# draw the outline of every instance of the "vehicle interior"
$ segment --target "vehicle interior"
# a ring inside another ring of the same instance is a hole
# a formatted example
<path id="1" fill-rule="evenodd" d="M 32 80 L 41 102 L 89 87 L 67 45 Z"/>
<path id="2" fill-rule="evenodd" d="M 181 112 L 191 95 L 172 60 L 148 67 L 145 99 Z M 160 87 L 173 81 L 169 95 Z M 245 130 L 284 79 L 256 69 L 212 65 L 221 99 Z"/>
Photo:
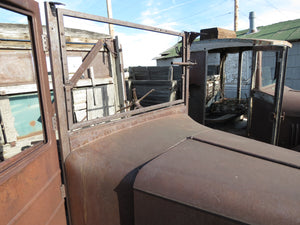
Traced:
<path id="1" fill-rule="evenodd" d="M 295 145 L 289 145 L 283 136 L 286 131 L 281 131 L 281 138 L 280 135 L 280 125 L 284 121 L 273 115 L 281 115 L 288 110 L 286 103 L 288 96 L 284 94 L 288 88 L 284 86 L 285 72 L 288 48 L 292 46 L 286 42 L 278 41 L 247 39 L 220 39 L 195 42 L 192 49 L 191 57 L 195 60 L 201 60 L 200 55 L 207 55 L 208 59 L 214 57 L 218 59 L 210 65 L 206 58 L 202 57 L 201 65 L 214 66 L 218 69 L 209 75 L 207 69 L 202 71 L 201 75 L 197 74 L 197 70 L 191 69 L 191 100 L 194 108 L 192 118 L 210 127 L 227 131 L 235 134 L 260 140 L 268 143 L 279 144 L 286 147 L 295 147 Z"/>

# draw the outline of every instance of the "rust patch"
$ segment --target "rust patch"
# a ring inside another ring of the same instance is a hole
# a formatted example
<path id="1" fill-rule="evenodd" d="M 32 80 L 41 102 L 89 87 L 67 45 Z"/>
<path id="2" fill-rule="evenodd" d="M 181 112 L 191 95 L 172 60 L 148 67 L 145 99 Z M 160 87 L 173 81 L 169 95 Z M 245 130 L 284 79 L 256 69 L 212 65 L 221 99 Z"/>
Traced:
<path id="1" fill-rule="evenodd" d="M 34 127 L 36 125 L 36 121 L 32 121 L 28 124 L 30 124 L 30 126 Z"/>

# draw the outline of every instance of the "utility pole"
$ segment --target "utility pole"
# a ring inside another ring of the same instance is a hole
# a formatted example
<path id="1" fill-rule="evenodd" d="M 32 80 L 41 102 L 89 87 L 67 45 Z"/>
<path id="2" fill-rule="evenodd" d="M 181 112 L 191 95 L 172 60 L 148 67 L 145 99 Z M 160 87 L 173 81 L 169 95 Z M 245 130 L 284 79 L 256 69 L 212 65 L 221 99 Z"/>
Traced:
<path id="1" fill-rule="evenodd" d="M 107 10 L 108 18 L 112 18 L 112 11 L 111 0 L 106 0 L 107 8 Z M 112 24 L 109 24 L 109 33 L 112 38 L 114 37 L 114 29 Z"/>
<path id="2" fill-rule="evenodd" d="M 237 32 L 238 28 L 238 16 L 239 4 L 239 0 L 235 0 L 234 3 L 234 31 Z"/>

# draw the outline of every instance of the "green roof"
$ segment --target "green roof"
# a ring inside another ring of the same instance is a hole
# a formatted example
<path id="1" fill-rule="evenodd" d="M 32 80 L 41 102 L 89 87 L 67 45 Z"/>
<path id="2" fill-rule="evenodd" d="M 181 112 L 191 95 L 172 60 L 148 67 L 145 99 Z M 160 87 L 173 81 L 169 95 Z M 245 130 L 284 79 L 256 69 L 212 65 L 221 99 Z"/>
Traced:
<path id="1" fill-rule="evenodd" d="M 300 40 L 300 19 L 295 19 L 297 20 L 293 20 L 272 24 L 270 25 L 257 27 L 258 31 L 254 33 L 248 34 L 248 29 L 246 30 L 238 31 L 237 33 L 237 37 L 240 38 L 245 38 L 266 39 L 280 40 L 291 41 L 296 41 Z"/>
<path id="2" fill-rule="evenodd" d="M 160 56 L 155 59 L 166 59 L 170 58 L 177 57 L 179 56 L 178 51 L 182 46 L 182 41 L 180 41 L 168 49 L 161 53 L 160 52 Z"/>
<path id="3" fill-rule="evenodd" d="M 166 59 L 170 58 L 179 57 L 178 51 L 182 48 L 182 41 L 180 41 L 168 49 L 161 53 L 160 52 L 160 56 L 154 59 Z M 195 39 L 194 42 L 200 41 L 200 38 L 199 37 Z"/>

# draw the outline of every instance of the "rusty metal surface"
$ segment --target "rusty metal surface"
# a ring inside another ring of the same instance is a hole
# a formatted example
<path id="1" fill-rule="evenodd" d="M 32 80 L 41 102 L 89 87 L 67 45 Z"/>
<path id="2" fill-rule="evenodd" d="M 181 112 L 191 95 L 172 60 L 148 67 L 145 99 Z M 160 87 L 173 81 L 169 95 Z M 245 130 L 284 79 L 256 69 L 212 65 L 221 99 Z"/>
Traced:
<path id="1" fill-rule="evenodd" d="M 184 66 L 183 67 L 183 80 L 182 93 L 184 101 L 188 111 L 188 113 L 190 109 L 189 106 L 189 96 L 190 90 L 189 92 L 190 80 L 190 68 L 188 65 L 191 61 L 191 46 L 194 40 L 200 35 L 199 33 L 191 32 L 185 32 L 184 35 L 182 43 L 183 54 L 182 57 L 182 62 Z"/>
<path id="2" fill-rule="evenodd" d="M 273 104 L 274 98 L 275 84 L 263 88 L 259 91 L 256 90 L 257 95 L 254 95 L 253 102 L 253 112 L 252 125 L 250 129 L 250 136 L 262 141 L 267 142 L 271 142 L 271 135 L 273 119 Z M 291 89 L 285 86 L 284 90 L 282 106 L 282 117 L 278 142 L 279 146 L 282 146 L 288 148 L 292 148 L 300 144 L 300 134 L 297 127 L 300 122 L 299 115 L 300 117 L 300 105 L 298 104 L 300 100 L 300 92 Z M 262 123 L 265 126 L 261 126 Z"/>
<path id="3" fill-rule="evenodd" d="M 124 117 L 122 121 L 116 119 L 110 123 L 100 124 L 84 129 L 76 131 L 70 133 L 70 140 L 71 150 L 73 151 L 80 147 L 87 145 L 99 139 L 118 132 L 122 130 L 131 128 L 140 123 L 144 123 L 154 119 L 158 119 L 164 117 L 174 114 L 185 113 L 186 110 L 183 104 L 176 106 L 172 106 L 166 109 L 156 110 L 152 112 L 148 112 L 146 116 L 142 114 L 141 115 L 129 116 L 125 119 Z M 136 111 L 143 110 L 142 109 L 134 110 Z"/>
<path id="4" fill-rule="evenodd" d="M 65 9 L 59 9 L 60 13 L 67 16 L 76 17 L 93 21 L 97 21 L 110 24 L 122 26 L 127 27 L 144 30 L 160 33 L 172 35 L 177 36 L 184 36 L 184 34 L 179 32 L 169 30 L 155 27 L 138 24 L 129 22 L 100 16 L 94 15 L 78 12 L 73 11 Z"/>
<path id="5" fill-rule="evenodd" d="M 159 196 L 155 196 L 147 193 L 136 190 L 134 190 L 134 203 L 137 207 L 135 209 L 135 225 L 164 225 L 168 224 L 177 225 L 193 225 L 197 224 L 210 225 L 228 225 L 245 224 L 230 219 L 225 217 L 221 215 L 217 215 L 209 212 L 192 207 L 163 198 Z"/>
<path id="6" fill-rule="evenodd" d="M 282 107 L 282 111 L 285 112 L 285 116 L 298 117 L 300 116 L 300 104 L 298 104 L 300 100 L 300 91 L 294 90 L 286 86 L 284 86 L 284 90 Z M 275 89 L 275 85 L 273 84 L 265 87 L 261 87 L 260 91 L 267 94 L 271 96 L 274 96 Z"/>
<path id="7" fill-rule="evenodd" d="M 154 216 L 160 218 L 171 216 L 171 213 L 164 213 L 170 209 L 157 205 L 157 198 L 172 201 L 168 204 L 181 205 L 185 210 L 189 209 L 195 211 L 195 209 L 216 215 L 219 215 L 238 222 L 249 224 L 299 224 L 300 216 L 300 192 L 299 188 L 300 182 L 300 160 L 297 153 L 262 143 L 239 138 L 233 135 L 222 135 L 222 131 L 217 134 L 213 130 L 209 130 L 179 144 L 166 153 L 150 162 L 139 171 L 134 186 L 135 190 L 154 196 L 154 200 L 147 200 L 145 196 L 141 198 L 135 191 L 135 212 L 136 218 L 142 220 L 139 214 L 145 215 L 144 208 L 152 210 L 157 207 L 161 210 Z M 293 167 L 277 163 L 273 159 L 269 160 L 264 156 L 273 152 L 272 158 L 294 163 Z M 235 148 L 240 148 L 249 154 L 233 151 L 229 148 L 219 146 L 229 144 L 234 140 Z M 189 216 L 198 216 L 196 211 Z M 186 224 L 181 221 L 173 224 Z M 208 139 L 210 143 L 204 143 Z M 250 155 L 254 152 L 258 155 Z"/>
<path id="8" fill-rule="evenodd" d="M 61 214 L 64 214 L 64 202 L 61 196 L 60 189 L 61 182 L 60 171 L 58 163 L 57 153 L 53 149 L 48 146 L 47 150 L 41 151 L 43 149 L 34 152 L 22 160 L 24 161 L 18 164 L 6 171 L 2 171 L 0 177 L 0 208 L 1 224 L 46 224 L 54 220 L 58 221 L 58 224 L 65 224 L 65 214 L 62 218 Z"/>
<path id="9" fill-rule="evenodd" d="M 208 132 L 199 134 L 194 136 L 193 139 L 218 146 L 226 149 L 230 149 L 233 151 L 241 152 L 245 154 L 266 159 L 267 160 L 276 162 L 280 164 L 286 164 L 292 167 L 300 168 L 300 157 L 295 157 L 295 153 L 286 149 L 268 144 L 267 144 L 251 139 L 216 130 L 211 130 Z"/>
<path id="10" fill-rule="evenodd" d="M 200 42 L 196 42 L 193 46 L 191 50 L 192 52 L 196 50 L 207 50 L 210 52 L 221 52 L 219 51 L 225 48 L 228 53 L 237 53 L 242 50 L 243 51 L 245 51 L 252 50 L 253 46 L 258 51 L 263 50 L 261 51 L 268 50 L 277 50 L 284 46 L 288 47 L 292 47 L 292 44 L 286 41 L 273 40 L 259 39 L 250 39 L 228 38 L 230 39 L 225 39 L 205 40 Z M 205 48 L 204 46 L 200 47 L 201 43 L 206 43 Z"/>
<path id="11" fill-rule="evenodd" d="M 274 108 L 272 103 L 263 100 L 259 98 L 254 97 L 253 100 L 253 106 L 252 115 L 251 126 L 249 129 L 249 135 L 251 138 L 255 138 L 256 140 L 263 141 L 267 143 L 271 142 L 272 129 L 273 119 L 274 118 L 272 113 Z M 261 125 L 263 124 L 264 126 Z"/>
<path id="12" fill-rule="evenodd" d="M 57 115 L 58 130 L 60 142 L 59 141 L 60 153 L 61 157 L 64 161 L 70 151 L 69 140 L 68 141 L 67 131 L 68 127 L 67 112 L 66 108 L 65 99 L 66 98 L 63 86 L 62 67 L 56 65 L 61 65 L 61 57 L 59 45 L 59 39 L 57 35 L 58 31 L 57 22 L 55 15 L 52 11 L 52 8 L 49 3 L 45 3 L 45 10 L 47 25 L 47 30 L 49 37 L 49 44 L 50 46 L 49 51 L 52 75 L 53 84 L 55 101 L 55 107 Z"/>
<path id="13" fill-rule="evenodd" d="M 139 168 L 148 161 L 167 151 L 168 149 L 200 129 L 208 129 L 192 121 L 185 113 L 172 113 L 172 108 L 169 110 L 165 110 L 164 116 L 156 117 L 155 114 L 148 113 L 132 120 L 128 119 L 131 122 L 119 122 L 108 125 L 109 131 L 104 129 L 103 137 L 96 140 L 71 152 L 66 161 L 66 172 L 67 172 L 71 214 L 73 225 L 82 224 L 103 224 L 108 225 L 115 224 L 130 225 L 134 224 L 133 219 L 133 193 L 132 186 L 137 172 Z M 110 131 L 116 132 L 108 136 L 104 135 Z M 91 130 L 87 134 L 95 136 Z M 93 131 L 98 133 L 99 128 Z"/>
<path id="14" fill-rule="evenodd" d="M 38 89 L 41 96 L 42 120 L 44 132 L 44 142 L 36 145 L 32 147 L 12 158 L 0 164 L 0 210 L 1 224 L 66 224 L 64 201 L 61 196 L 60 188 L 61 180 L 55 135 L 52 125 L 51 117 L 53 116 L 47 72 L 45 54 L 43 50 L 41 38 L 42 32 L 38 3 L 32 0 L 11 0 L 9 1 L 0 1 L 0 7 L 2 7 L 29 16 L 31 30 L 32 43 L 34 43 L 33 50 L 34 54 L 32 59 L 35 65 L 34 69 L 38 77 Z"/>

